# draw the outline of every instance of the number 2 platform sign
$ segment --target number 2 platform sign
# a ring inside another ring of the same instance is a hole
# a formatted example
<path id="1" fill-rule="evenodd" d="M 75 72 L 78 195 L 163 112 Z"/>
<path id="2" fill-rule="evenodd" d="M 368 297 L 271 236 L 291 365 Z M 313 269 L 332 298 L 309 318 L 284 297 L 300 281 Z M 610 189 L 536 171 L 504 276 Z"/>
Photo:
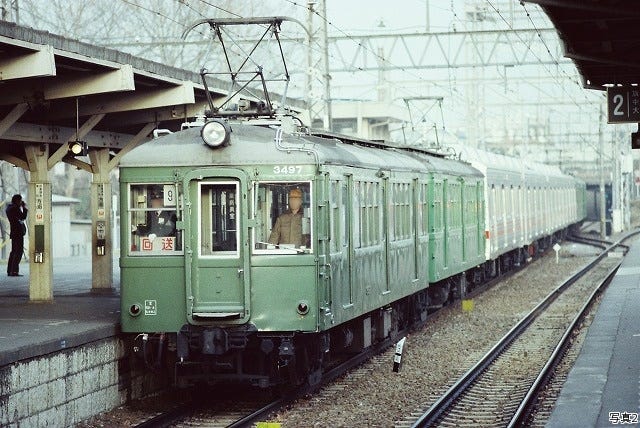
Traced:
<path id="1" fill-rule="evenodd" d="M 640 87 L 636 86 L 629 87 L 607 87 L 608 115 L 608 123 L 640 123 Z"/>

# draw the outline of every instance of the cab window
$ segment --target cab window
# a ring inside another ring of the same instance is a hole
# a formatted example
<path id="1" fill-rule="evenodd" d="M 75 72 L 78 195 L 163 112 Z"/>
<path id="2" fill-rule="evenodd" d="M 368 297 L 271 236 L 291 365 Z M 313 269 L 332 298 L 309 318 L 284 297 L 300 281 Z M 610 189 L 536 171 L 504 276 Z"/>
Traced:
<path id="1" fill-rule="evenodd" d="M 254 184 L 254 216 L 257 222 L 253 235 L 253 244 L 254 254 L 299 254 L 312 252 L 312 245 L 311 182 L 260 182 Z"/>
<path id="2" fill-rule="evenodd" d="M 135 184 L 130 186 L 129 208 L 130 242 L 130 255 L 174 255 L 182 250 L 182 239 L 181 232 L 177 230 L 176 226 L 178 219 L 178 202 L 176 184 Z"/>

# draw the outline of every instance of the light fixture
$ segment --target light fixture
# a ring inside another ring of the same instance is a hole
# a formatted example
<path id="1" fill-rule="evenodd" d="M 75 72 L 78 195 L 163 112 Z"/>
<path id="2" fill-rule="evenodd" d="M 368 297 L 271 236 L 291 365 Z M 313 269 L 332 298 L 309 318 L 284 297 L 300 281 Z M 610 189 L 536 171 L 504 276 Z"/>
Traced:
<path id="1" fill-rule="evenodd" d="M 68 145 L 69 150 L 73 156 L 86 156 L 88 152 L 88 147 L 86 142 L 75 140 L 77 141 L 70 142 Z"/>
<path id="2" fill-rule="evenodd" d="M 217 148 L 228 144 L 230 137 L 231 129 L 227 123 L 223 121 L 214 119 L 209 121 L 204 124 L 201 130 L 201 136 L 206 145 L 212 148 Z"/>

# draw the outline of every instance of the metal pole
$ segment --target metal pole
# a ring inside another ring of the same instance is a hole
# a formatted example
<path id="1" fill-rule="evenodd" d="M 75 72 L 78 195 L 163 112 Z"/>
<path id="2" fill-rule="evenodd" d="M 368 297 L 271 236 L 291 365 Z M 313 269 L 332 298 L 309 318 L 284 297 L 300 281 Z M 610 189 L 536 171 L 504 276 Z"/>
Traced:
<path id="1" fill-rule="evenodd" d="M 307 105 L 309 112 L 311 122 L 309 126 L 313 126 L 314 117 L 313 113 L 315 110 L 313 105 L 314 101 L 312 97 L 313 91 L 313 71 L 314 67 L 313 60 L 313 51 L 312 47 L 313 41 L 313 17 L 315 1 L 309 1 L 307 5 L 308 6 L 307 25 L 308 36 L 307 57 L 307 67 L 306 82 L 307 94 L 306 92 Z"/>
<path id="2" fill-rule="evenodd" d="M 605 185 L 604 153 L 604 142 L 602 130 L 602 125 L 603 111 L 602 104 L 600 104 L 599 113 L 598 135 L 599 143 L 599 157 L 600 179 L 599 191 L 600 201 L 600 235 L 601 239 L 606 239 L 606 228 Z"/>
<path id="3" fill-rule="evenodd" d="M 330 82 L 331 77 L 330 74 L 330 68 L 328 50 L 328 19 L 326 5 L 326 0 L 321 0 L 321 13 L 324 18 L 323 23 L 322 36 L 324 63 L 323 65 L 324 69 L 324 91 L 326 110 L 326 118 L 325 129 L 332 130 L 332 110 L 331 105 Z"/>
<path id="4" fill-rule="evenodd" d="M 426 7 L 426 17 L 425 15 L 426 20 L 425 31 L 428 33 L 430 30 L 430 13 L 429 0 L 426 0 L 425 9 Z"/>

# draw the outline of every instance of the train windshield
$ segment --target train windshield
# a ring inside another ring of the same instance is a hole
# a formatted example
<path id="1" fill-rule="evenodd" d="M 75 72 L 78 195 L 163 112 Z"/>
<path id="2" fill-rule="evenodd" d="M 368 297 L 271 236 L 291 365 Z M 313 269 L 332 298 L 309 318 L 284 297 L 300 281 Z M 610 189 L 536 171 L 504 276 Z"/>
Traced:
<path id="1" fill-rule="evenodd" d="M 254 184 L 254 212 L 257 223 L 253 236 L 254 243 L 253 248 L 254 254 L 299 254 L 312 252 L 312 237 L 311 182 L 260 182 Z"/>
<path id="2" fill-rule="evenodd" d="M 175 228 L 179 213 L 178 206 L 177 190 L 175 184 L 136 184 L 130 186 L 129 212 L 130 226 L 130 255 L 174 255 L 182 251 L 182 240 L 181 233 Z"/>

